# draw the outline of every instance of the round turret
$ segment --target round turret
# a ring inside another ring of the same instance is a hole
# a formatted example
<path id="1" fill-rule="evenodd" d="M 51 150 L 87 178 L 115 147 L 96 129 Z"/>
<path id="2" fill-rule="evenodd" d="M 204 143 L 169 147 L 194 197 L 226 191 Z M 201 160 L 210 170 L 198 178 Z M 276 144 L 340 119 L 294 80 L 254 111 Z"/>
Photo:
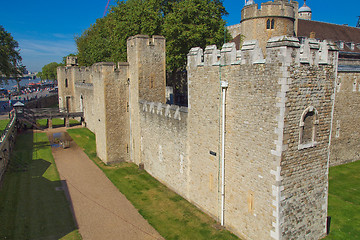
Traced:
<path id="1" fill-rule="evenodd" d="M 260 9 L 258 8 L 258 4 L 254 3 L 253 4 L 249 4 L 252 0 L 245 2 L 247 3 L 244 7 L 241 12 L 241 33 L 244 37 L 244 40 L 250 40 L 257 39 L 264 53 L 268 39 L 272 37 L 279 36 L 295 36 L 296 34 L 295 23 L 297 14 L 298 6 L 297 2 L 293 1 L 289 2 L 286 0 L 276 0 L 262 3 Z"/>
<path id="2" fill-rule="evenodd" d="M 255 4 L 254 0 L 246 0 L 245 6 L 246 4 L 246 6 L 249 5 Z"/>
<path id="3" fill-rule="evenodd" d="M 304 0 L 304 5 L 298 10 L 299 16 L 300 19 L 309 20 L 311 20 L 312 15 L 312 11 L 311 8 L 306 5 L 306 0 Z"/>

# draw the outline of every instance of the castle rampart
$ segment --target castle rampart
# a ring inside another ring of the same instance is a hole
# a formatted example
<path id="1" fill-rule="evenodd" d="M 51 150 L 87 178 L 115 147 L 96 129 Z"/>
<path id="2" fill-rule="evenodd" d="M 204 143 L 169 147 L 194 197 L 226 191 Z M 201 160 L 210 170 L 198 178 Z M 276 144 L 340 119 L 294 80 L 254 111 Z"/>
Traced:
<path id="1" fill-rule="evenodd" d="M 213 61 L 220 54 L 213 46 L 207 49 L 202 58 L 203 51 L 199 48 L 193 48 L 188 55 L 189 93 L 189 111 L 188 130 L 197 134 L 189 134 L 190 151 L 189 156 L 193 168 L 207 167 L 202 173 L 191 177 L 191 182 L 197 193 L 208 191 L 202 184 L 216 175 L 219 168 L 215 158 L 211 161 L 210 152 L 219 147 L 219 117 L 220 81 L 227 81 L 229 85 L 227 92 L 226 111 L 226 149 L 225 153 L 226 165 L 226 213 L 227 225 L 240 235 L 252 238 L 270 239 L 270 234 L 273 239 L 302 238 L 308 237 L 303 230 L 310 221 L 312 226 L 310 230 L 313 239 L 321 238 L 325 233 L 327 186 L 327 172 L 329 133 L 325 129 L 330 129 L 332 108 L 332 100 L 335 78 L 334 64 L 337 59 L 337 53 L 331 44 L 324 42 L 316 42 L 300 44 L 298 39 L 289 37 L 277 37 L 269 40 L 267 46 L 266 59 L 263 58 L 256 41 L 246 41 L 240 53 L 227 43 L 222 50 L 218 62 Z M 319 124 L 316 119 L 311 124 L 316 125 L 316 142 L 312 138 L 304 143 L 300 139 L 303 134 L 301 120 L 307 108 L 318 112 Z M 201 198 L 202 194 L 191 196 L 197 204 L 206 209 L 213 215 L 219 216 L 219 211 L 216 201 L 216 193 L 212 198 L 210 191 L 208 200 Z M 312 212 L 311 217 L 299 222 L 290 216 L 296 217 L 299 211 Z M 310 199 L 315 202 L 308 205 L 302 205 Z M 207 92 L 200 90 L 204 86 L 209 87 Z M 293 185 L 299 185 L 299 189 L 292 188 Z M 218 179 L 212 184 L 219 184 Z M 249 223 L 253 228 L 248 228 Z"/>
<path id="2" fill-rule="evenodd" d="M 187 140 L 188 136 L 187 125 L 188 112 L 187 108 L 159 103 L 149 102 L 141 100 L 140 105 L 141 133 L 141 152 L 142 162 L 148 172 L 169 187 L 183 196 L 188 196 L 189 182 L 189 170 L 190 168 L 188 159 Z"/>
<path id="3" fill-rule="evenodd" d="M 357 71 L 341 70 L 338 74 L 336 89 L 336 95 L 334 116 L 332 132 L 331 153 L 331 165 L 336 165 L 356 161 L 360 159 L 360 145 L 358 140 L 360 136 L 358 129 L 360 129 L 359 121 L 360 115 L 358 108 L 360 101 L 359 95 L 360 93 L 360 68 Z"/>
<path id="4" fill-rule="evenodd" d="M 96 133 L 98 155 L 104 162 L 129 161 L 144 165 L 145 170 L 219 221 L 223 213 L 225 226 L 244 239 L 319 239 L 325 235 L 327 210 L 327 183 L 329 143 L 336 74 L 337 52 L 332 43 L 306 40 L 302 43 L 296 38 L 286 36 L 271 38 L 267 43 L 265 55 L 258 41 L 246 41 L 241 50 L 237 51 L 233 43 L 227 43 L 220 49 L 210 45 L 204 50 L 198 47 L 191 49 L 188 55 L 188 108 L 164 104 L 165 94 L 165 39 L 161 37 L 150 37 L 139 35 L 128 39 L 128 62 L 116 65 L 112 63 L 98 63 L 89 68 L 86 81 L 74 78 L 73 90 L 59 90 L 59 94 L 74 94 L 75 101 L 81 102 L 89 128 Z M 68 69 L 60 68 L 59 85 L 63 84 L 68 72 L 82 71 L 73 66 Z M 221 197 L 220 190 L 223 183 L 225 187 L 224 204 L 226 208 L 221 208 Z M 224 149 L 225 175 L 221 175 L 221 154 Z M 222 115 L 222 100 L 225 96 L 225 111 Z M 221 137 L 224 131 L 225 139 Z"/>

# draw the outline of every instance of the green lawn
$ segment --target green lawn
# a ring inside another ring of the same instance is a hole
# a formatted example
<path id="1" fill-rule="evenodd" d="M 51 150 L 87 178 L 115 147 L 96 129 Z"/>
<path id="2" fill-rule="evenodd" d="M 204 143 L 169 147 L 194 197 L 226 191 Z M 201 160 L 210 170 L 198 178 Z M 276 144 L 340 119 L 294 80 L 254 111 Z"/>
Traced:
<path id="1" fill-rule="evenodd" d="M 64 126 L 64 119 L 54 118 L 53 120 L 52 118 L 53 127 L 56 128 L 56 127 L 60 127 Z M 42 127 L 46 128 L 47 126 L 47 119 L 39 119 L 38 121 L 37 119 L 37 124 L 41 127 Z M 70 119 L 70 126 L 76 125 L 80 124 L 78 123 L 80 122 L 74 119 Z"/>
<path id="2" fill-rule="evenodd" d="M 331 216 L 331 220 L 330 235 L 325 239 L 360 239 L 360 161 L 355 162 L 330 168 L 329 181 L 329 198 L 328 215 Z"/>
<path id="3" fill-rule="evenodd" d="M 96 157 L 95 136 L 92 132 L 85 128 L 78 129 L 69 129 L 68 132 L 78 145 L 83 148 L 85 152 L 104 172 L 107 176 L 114 184 L 132 203 L 150 224 L 166 239 L 194 239 L 199 240 L 204 239 L 224 239 L 228 240 L 239 239 L 228 231 L 221 229 L 217 223 L 210 217 L 203 213 L 187 201 L 160 183 L 144 171 L 139 170 L 135 164 L 129 163 L 121 163 L 116 165 L 106 166 Z"/>
<path id="4" fill-rule="evenodd" d="M 6 119 L 4 120 L 0 120 L 0 134 L 4 131 L 6 127 L 10 120 L 11 119 Z"/>
<path id="5" fill-rule="evenodd" d="M 6 173 L 0 193 L 0 239 L 63 239 L 70 240 L 81 239 L 73 219 L 68 202 L 63 191 L 56 188 L 62 186 L 60 180 L 54 161 L 49 143 L 45 133 L 36 133 L 28 132 L 18 136 L 8 169 Z"/>

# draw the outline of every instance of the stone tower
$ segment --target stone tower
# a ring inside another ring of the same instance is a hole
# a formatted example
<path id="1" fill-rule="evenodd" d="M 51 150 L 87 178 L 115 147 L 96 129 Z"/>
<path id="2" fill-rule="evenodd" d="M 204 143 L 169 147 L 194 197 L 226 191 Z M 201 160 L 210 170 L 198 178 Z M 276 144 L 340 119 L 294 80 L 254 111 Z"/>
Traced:
<path id="1" fill-rule="evenodd" d="M 77 65 L 77 58 L 74 56 L 68 56 L 66 60 L 66 66 L 60 67 L 57 70 L 58 81 L 59 101 L 59 109 L 62 111 L 71 112 L 76 111 L 75 108 L 74 96 L 75 94 L 75 79 L 79 76 L 78 72 L 74 71 L 74 67 L 78 66 Z"/>
<path id="2" fill-rule="evenodd" d="M 241 14 L 241 33 L 245 36 L 244 40 L 248 40 L 257 39 L 264 54 L 267 42 L 271 37 L 280 36 L 296 36 L 297 30 L 297 19 L 298 3 L 295 1 L 288 2 L 287 0 L 275 0 L 264 3 L 262 3 L 260 9 L 258 8 L 258 4 L 248 4 L 242 9 Z"/>
<path id="3" fill-rule="evenodd" d="M 165 50 L 166 42 L 164 37 L 160 36 L 154 36 L 150 37 L 145 35 L 137 35 L 127 39 L 127 55 L 129 66 L 129 97 L 130 141 L 130 160 L 138 164 L 141 163 L 141 135 L 140 131 L 139 100 L 143 100 L 162 103 L 166 102 L 165 92 L 166 86 L 166 67 Z"/>
<path id="4" fill-rule="evenodd" d="M 312 11 L 306 4 L 306 0 L 304 0 L 304 4 L 298 11 L 299 15 L 298 15 L 300 19 L 309 20 L 311 20 L 312 15 Z"/>

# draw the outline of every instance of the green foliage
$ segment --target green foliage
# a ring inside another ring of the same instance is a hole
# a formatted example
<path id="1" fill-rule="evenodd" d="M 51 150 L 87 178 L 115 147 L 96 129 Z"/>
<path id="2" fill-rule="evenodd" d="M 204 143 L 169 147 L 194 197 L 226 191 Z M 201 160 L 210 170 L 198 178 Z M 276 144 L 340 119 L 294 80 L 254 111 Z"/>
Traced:
<path id="1" fill-rule="evenodd" d="M 52 124 L 53 128 L 59 127 L 63 127 L 65 124 L 64 119 L 57 118 L 53 118 L 52 120 Z M 47 119 L 39 119 L 38 121 L 37 119 L 37 124 L 41 127 L 47 127 Z M 70 126 L 79 125 L 79 121 L 78 121 L 74 119 L 70 119 Z"/>
<path id="2" fill-rule="evenodd" d="M 141 215 L 166 239 L 195 239 L 199 240 L 204 239 L 225 239 L 223 240 L 239 239 L 228 231 L 223 229 L 210 217 L 203 213 L 194 206 L 159 182 L 146 172 L 139 170 L 135 164 L 129 163 L 122 163 L 115 165 L 108 166 L 102 163 L 96 156 L 96 150 L 95 135 L 87 129 L 81 129 L 69 129 L 68 132 L 74 140 L 84 151 L 102 170 L 112 182 L 138 210 Z"/>
<path id="3" fill-rule="evenodd" d="M 57 67 L 62 66 L 65 64 L 53 62 L 48 64 L 44 66 L 43 65 L 42 71 L 37 74 L 37 77 L 39 77 L 43 80 L 57 80 Z"/>
<path id="4" fill-rule="evenodd" d="M 355 162 L 330 168 L 329 179 L 329 190 L 328 211 L 328 215 L 331 216 L 331 220 L 330 235 L 325 239 L 360 239 L 360 225 L 358 224 L 360 221 L 360 177 L 359 173 L 360 169 L 360 161 Z"/>
<path id="5" fill-rule="evenodd" d="M 10 119 L 3 119 L 5 120 L 0 120 L 0 134 L 4 131 L 7 125 L 10 121 Z"/>
<path id="6" fill-rule="evenodd" d="M 221 47 L 225 40 L 230 40 L 230 35 L 225 33 L 225 22 L 221 17 L 227 13 L 225 9 L 220 1 L 204 0 L 184 0 L 178 2 L 172 3 L 172 11 L 166 16 L 163 27 L 163 34 L 167 40 L 167 66 L 169 71 L 180 71 L 185 69 L 185 66 L 187 54 L 192 47 L 200 47 L 204 48 L 208 45 L 214 44 L 218 47 Z"/>
<path id="7" fill-rule="evenodd" d="M 20 51 L 18 50 L 19 46 L 17 41 L 11 36 L 11 34 L 6 31 L 3 26 L 0 25 L 0 75 L 2 75 L 8 78 L 12 77 L 13 78 L 17 78 L 21 77 L 26 69 L 24 68 L 26 67 L 21 64 L 22 59 L 20 55 Z"/>
<path id="8" fill-rule="evenodd" d="M 15 148 L 11 155 L 11 159 L 4 180 L 0 193 L 0 239 L 81 239 L 76 228 L 69 206 L 68 202 L 63 191 L 57 191 L 56 188 L 61 187 L 60 179 L 55 164 L 47 137 L 45 133 L 25 133 L 17 136 Z"/>
<path id="9" fill-rule="evenodd" d="M 112 8 L 107 16 L 98 20 L 88 29 L 84 31 L 82 35 L 76 38 L 76 42 L 78 50 L 78 58 L 79 64 L 88 66 L 100 61 L 111 61 L 115 62 L 120 61 L 126 61 L 126 41 L 128 37 L 138 34 L 150 34 L 148 35 L 160 34 L 161 21 L 162 21 L 159 11 L 158 12 L 159 6 L 154 0 L 145 1 L 141 0 L 130 0 L 126 2 L 122 1 L 118 1 L 117 6 Z"/>
<path id="10" fill-rule="evenodd" d="M 220 0 L 129 0 L 127 1 L 118 1 L 116 6 L 112 7 L 109 13 L 106 17 L 99 19 L 88 29 L 84 31 L 82 35 L 76 38 L 79 64 L 88 66 L 100 61 L 126 61 L 126 50 L 127 38 L 136 34 L 157 35 L 163 35 L 167 40 L 167 58 L 168 70 L 172 72 L 184 71 L 186 64 L 186 56 L 191 47 L 197 46 L 204 47 L 210 44 L 215 44 L 219 47 L 225 41 L 230 40 L 230 35 L 226 33 L 224 37 L 225 25 L 225 21 L 221 18 L 227 13 Z"/>

